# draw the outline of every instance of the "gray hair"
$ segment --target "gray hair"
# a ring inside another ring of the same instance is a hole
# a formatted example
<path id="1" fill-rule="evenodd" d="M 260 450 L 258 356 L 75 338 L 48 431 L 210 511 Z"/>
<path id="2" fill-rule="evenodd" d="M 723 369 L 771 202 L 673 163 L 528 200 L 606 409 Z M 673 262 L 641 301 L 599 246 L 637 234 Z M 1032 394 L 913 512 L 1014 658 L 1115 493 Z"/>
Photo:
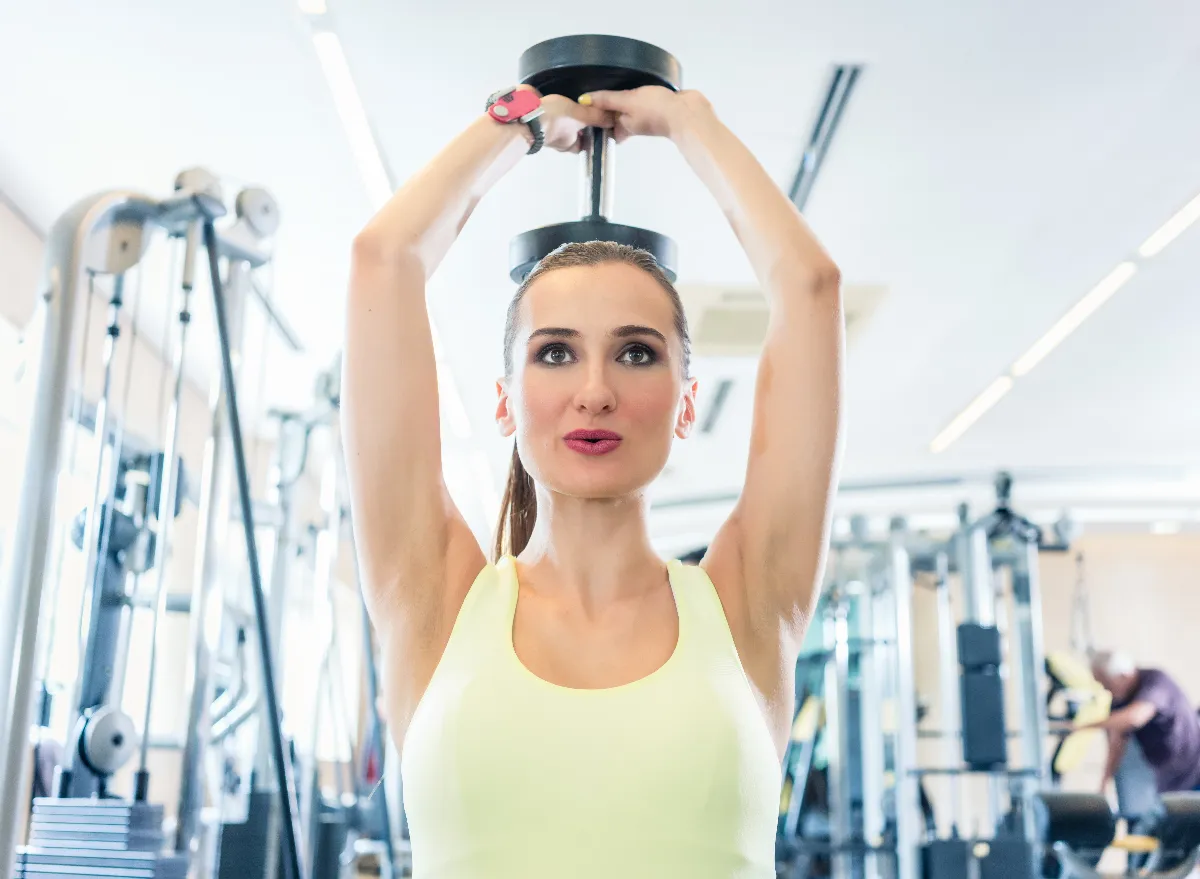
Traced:
<path id="1" fill-rule="evenodd" d="M 1134 674 L 1137 669 L 1136 663 L 1129 654 L 1119 651 L 1102 651 L 1093 655 L 1092 660 L 1093 669 L 1099 670 L 1111 678 L 1119 678 Z"/>

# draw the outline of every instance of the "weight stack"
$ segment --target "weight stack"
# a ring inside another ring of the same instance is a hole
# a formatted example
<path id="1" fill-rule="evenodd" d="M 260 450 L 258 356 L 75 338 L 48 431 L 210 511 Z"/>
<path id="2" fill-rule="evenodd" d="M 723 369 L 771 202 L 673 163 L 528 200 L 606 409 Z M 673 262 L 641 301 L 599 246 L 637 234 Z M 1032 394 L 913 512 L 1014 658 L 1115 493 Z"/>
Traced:
<path id="1" fill-rule="evenodd" d="M 965 764 L 976 770 L 997 768 L 1007 764 L 1007 740 L 1003 685 L 1000 674 L 1001 646 L 998 628 L 966 623 L 958 627 L 957 636 L 961 678 L 962 743 Z"/>
<path id="2" fill-rule="evenodd" d="M 164 846 L 163 806 L 115 800 L 56 798 L 35 799 L 30 827 L 30 845 L 18 848 L 15 866 L 15 879 L 77 879 L 82 876 L 101 876 L 113 879 L 186 879 L 187 867 L 186 857 L 159 855 Z"/>

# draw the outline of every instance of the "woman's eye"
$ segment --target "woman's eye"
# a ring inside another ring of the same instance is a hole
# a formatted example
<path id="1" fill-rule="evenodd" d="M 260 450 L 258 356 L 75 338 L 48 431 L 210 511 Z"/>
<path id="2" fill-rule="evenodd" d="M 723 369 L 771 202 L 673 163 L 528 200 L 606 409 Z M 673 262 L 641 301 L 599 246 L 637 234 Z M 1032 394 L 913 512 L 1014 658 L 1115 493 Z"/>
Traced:
<path id="1" fill-rule="evenodd" d="M 622 353 L 622 361 L 630 365 L 647 365 L 654 362 L 656 358 L 654 352 L 646 346 L 636 345 L 628 348 Z"/>
<path id="2" fill-rule="evenodd" d="M 564 345 L 552 345 L 542 349 L 538 356 L 539 361 L 554 365 L 558 365 L 569 363 L 571 359 L 571 352 Z"/>

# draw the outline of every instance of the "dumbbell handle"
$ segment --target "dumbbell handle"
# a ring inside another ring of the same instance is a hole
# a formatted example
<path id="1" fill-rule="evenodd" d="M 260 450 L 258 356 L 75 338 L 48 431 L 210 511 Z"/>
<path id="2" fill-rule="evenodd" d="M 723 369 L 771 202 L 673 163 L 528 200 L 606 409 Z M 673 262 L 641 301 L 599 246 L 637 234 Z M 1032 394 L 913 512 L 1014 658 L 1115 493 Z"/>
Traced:
<path id="1" fill-rule="evenodd" d="M 585 219 L 606 219 L 610 216 L 612 205 L 613 167 L 613 142 L 604 128 L 592 127 L 585 134 L 584 149 L 582 153 L 584 157 L 584 184 L 581 210 Z"/>

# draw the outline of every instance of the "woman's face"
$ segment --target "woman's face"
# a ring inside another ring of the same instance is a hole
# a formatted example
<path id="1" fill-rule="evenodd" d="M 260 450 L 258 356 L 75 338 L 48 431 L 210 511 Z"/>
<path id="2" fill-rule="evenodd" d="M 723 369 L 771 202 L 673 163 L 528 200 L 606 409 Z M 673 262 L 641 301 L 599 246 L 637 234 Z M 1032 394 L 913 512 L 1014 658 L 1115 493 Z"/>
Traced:
<path id="1" fill-rule="evenodd" d="M 674 313 L 669 296 L 650 275 L 632 265 L 612 263 L 552 270 L 531 284 L 519 306 L 520 317 L 512 354 L 513 375 L 498 382 L 497 421 L 504 437 L 515 435 L 523 466 L 538 483 L 554 492 L 585 498 L 619 497 L 646 487 L 664 468 L 674 435 L 685 439 L 695 420 L 695 383 L 683 378 L 681 343 L 674 328 Z"/>

